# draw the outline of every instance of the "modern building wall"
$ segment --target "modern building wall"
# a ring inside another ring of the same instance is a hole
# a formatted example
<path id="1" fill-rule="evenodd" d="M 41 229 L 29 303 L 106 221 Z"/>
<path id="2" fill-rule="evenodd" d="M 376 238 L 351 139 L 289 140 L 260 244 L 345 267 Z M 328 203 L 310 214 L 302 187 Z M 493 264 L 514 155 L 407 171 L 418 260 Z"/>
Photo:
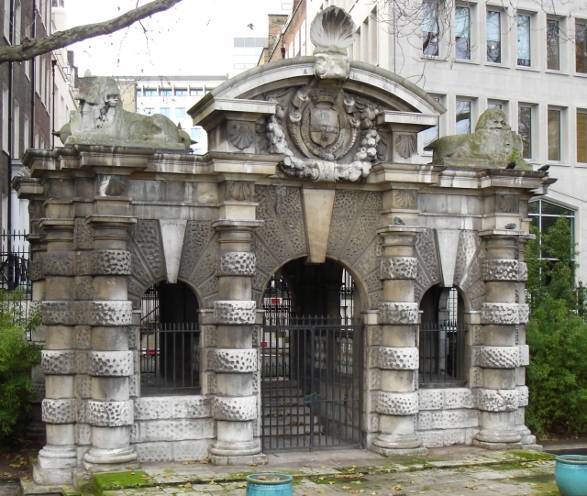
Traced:
<path id="1" fill-rule="evenodd" d="M 68 112 L 75 107 L 66 68 L 69 64 L 65 49 L 54 53 L 48 53 L 23 62 L 0 64 L 0 125 L 1 129 L 0 178 L 0 229 L 28 231 L 28 208 L 26 200 L 17 200 L 15 192 L 10 192 L 10 183 L 15 176 L 28 174 L 20 162 L 27 148 L 49 148 L 60 141 L 52 136 L 52 131 L 67 120 Z M 57 28 L 64 11 L 64 0 L 3 0 L 0 4 L 0 45 L 18 45 L 26 38 L 45 37 Z"/>
<path id="2" fill-rule="evenodd" d="M 480 114 L 491 106 L 499 106 L 505 111 L 511 128 L 521 133 L 526 143 L 525 157 L 536 169 L 549 164 L 550 176 L 558 179 L 545 198 L 552 215 L 568 215 L 569 209 L 572 213 L 578 258 L 578 280 L 587 281 L 587 198 L 584 191 L 587 180 L 587 20 L 587 3 L 581 0 L 542 2 L 532 0 L 448 2 L 453 8 L 443 9 L 445 3 L 432 0 L 401 2 L 402 9 L 397 8 L 397 2 L 364 0 L 307 1 L 305 19 L 312 19 L 321 8 L 336 4 L 348 11 L 356 26 L 351 57 L 395 72 L 421 87 L 443 104 L 447 111 L 439 118 L 439 127 L 420 134 L 418 145 L 422 163 L 430 162 L 432 153 L 423 149 L 435 137 L 460 133 L 473 128 Z M 304 20 L 305 28 L 292 25 L 293 13 L 277 43 L 284 43 L 286 57 L 311 54 L 313 49 L 307 40 L 298 51 L 290 40 L 309 36 L 309 23 Z"/>
<path id="3" fill-rule="evenodd" d="M 169 118 L 184 129 L 196 143 L 191 147 L 195 154 L 204 154 L 207 150 L 207 134 L 200 126 L 194 126 L 187 112 L 200 98 L 227 79 L 226 76 L 212 76 L 122 76 L 117 78 L 123 102 L 123 107 L 127 110 L 149 115 L 162 114 Z"/>

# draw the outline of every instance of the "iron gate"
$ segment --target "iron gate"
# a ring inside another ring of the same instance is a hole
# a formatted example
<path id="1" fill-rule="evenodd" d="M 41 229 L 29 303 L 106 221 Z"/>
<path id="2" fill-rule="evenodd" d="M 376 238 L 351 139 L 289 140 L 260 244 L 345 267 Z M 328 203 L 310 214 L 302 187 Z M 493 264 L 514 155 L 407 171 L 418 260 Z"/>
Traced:
<path id="1" fill-rule="evenodd" d="M 340 317 L 332 318 L 314 316 L 310 317 L 296 317 L 285 314 L 283 319 L 266 319 L 261 344 L 262 368 L 262 437 L 264 450 L 295 449 L 310 449 L 324 447 L 361 445 L 362 440 L 361 429 L 362 367 L 362 326 L 357 322 Z"/>

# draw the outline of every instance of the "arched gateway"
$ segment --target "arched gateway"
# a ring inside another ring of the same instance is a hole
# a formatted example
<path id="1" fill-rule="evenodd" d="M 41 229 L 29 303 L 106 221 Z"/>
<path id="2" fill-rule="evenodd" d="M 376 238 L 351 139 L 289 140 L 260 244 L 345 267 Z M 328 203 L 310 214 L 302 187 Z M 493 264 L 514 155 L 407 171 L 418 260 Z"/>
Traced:
<path id="1" fill-rule="evenodd" d="M 422 165 L 416 153 L 418 132 L 436 124 L 441 107 L 416 86 L 389 72 L 346 58 L 354 27 L 346 14 L 335 7 L 322 11 L 311 26 L 315 55 L 258 67 L 227 82 L 198 102 L 189 113 L 208 133 L 210 151 L 202 157 L 188 154 L 189 139 L 162 116 L 147 117 L 123 111 L 112 80 L 83 79 L 79 112 L 61 132 L 66 147 L 52 151 L 31 151 L 24 157 L 32 176 L 19 182 L 20 195 L 30 199 L 34 295 L 40 302 L 46 340 L 41 363 L 46 377 L 46 397 L 42 405 L 48 443 L 39 454 L 34 480 L 47 483 L 71 482 L 73 471 L 113 469 L 142 461 L 205 459 L 221 464 L 263 462 L 262 437 L 266 448 L 314 447 L 322 441 L 358 444 L 385 454 L 418 452 L 428 447 L 464 443 L 496 448 L 533 444 L 534 440 L 524 425 L 527 308 L 523 300 L 526 271 L 522 250 L 528 237 L 527 203 L 533 192 L 549 184 L 543 173 L 532 172 L 518 156 L 519 143 L 499 112 L 485 114 L 473 135 L 438 140 L 433 164 Z M 140 333 L 143 294 L 154 287 L 198 305 L 197 332 L 181 350 L 169 343 L 150 345 Z M 454 341 L 452 330 L 437 326 L 448 300 L 429 312 L 437 334 L 424 340 L 425 328 L 420 329 L 420 308 L 426 314 L 432 294 L 448 294 L 458 287 L 458 328 L 467 332 L 458 364 L 447 365 L 456 352 L 443 357 L 438 352 Z M 182 392 L 166 390 L 174 373 L 185 379 L 191 372 L 161 365 L 159 390 L 141 390 L 141 356 L 146 353 L 167 363 L 181 355 L 199 375 L 196 388 Z M 270 424 L 272 400 L 285 409 L 287 394 L 271 399 L 263 390 L 280 384 L 294 396 L 289 414 L 304 422 L 300 433 Z M 288 294 L 290 308 L 271 291 L 278 288 Z M 418 369 L 430 371 L 431 380 L 418 379 Z M 287 443 L 272 445 L 280 433 L 290 437 Z M 346 273 L 354 291 L 341 291 Z M 436 354 L 419 356 L 427 342 Z M 456 380 L 442 382 L 442 374 Z"/>

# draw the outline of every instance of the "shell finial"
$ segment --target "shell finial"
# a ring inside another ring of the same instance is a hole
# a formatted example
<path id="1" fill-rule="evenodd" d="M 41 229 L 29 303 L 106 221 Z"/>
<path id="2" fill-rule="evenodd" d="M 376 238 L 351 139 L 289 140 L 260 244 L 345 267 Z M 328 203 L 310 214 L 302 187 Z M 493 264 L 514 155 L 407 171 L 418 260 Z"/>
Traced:
<path id="1" fill-rule="evenodd" d="M 349 14 L 339 7 L 332 6 L 325 9 L 318 14 L 312 22 L 310 30 L 310 38 L 315 47 L 314 54 L 323 53 L 333 53 L 346 54 L 347 50 L 353 43 L 353 34 L 355 30 L 355 26 Z"/>

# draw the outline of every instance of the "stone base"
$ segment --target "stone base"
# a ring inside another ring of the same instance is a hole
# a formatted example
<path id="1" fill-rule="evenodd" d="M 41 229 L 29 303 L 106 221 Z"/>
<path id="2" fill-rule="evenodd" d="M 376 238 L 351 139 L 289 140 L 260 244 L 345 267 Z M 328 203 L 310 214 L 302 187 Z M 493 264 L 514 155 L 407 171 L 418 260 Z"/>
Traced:
<path id="1" fill-rule="evenodd" d="M 19 493 L 17 494 L 24 496 L 62 496 L 64 492 L 68 487 L 68 486 L 41 485 L 29 480 L 22 480 L 21 478 L 20 482 Z M 74 490 L 70 486 L 69 489 Z"/>
<path id="2" fill-rule="evenodd" d="M 33 467 L 33 477 L 34 485 L 43 486 L 63 485 L 68 484 L 72 484 L 72 469 L 62 468 L 63 469 L 53 468 L 48 469 L 42 468 L 36 463 Z M 35 492 L 30 494 L 36 494 Z"/>
<path id="3" fill-rule="evenodd" d="M 370 447 L 371 452 L 372 451 L 387 457 L 395 456 L 416 455 L 422 455 L 426 454 L 428 450 L 424 447 L 408 448 L 387 448 L 379 446 L 374 445 Z"/>
<path id="4" fill-rule="evenodd" d="M 227 456 L 211 454 L 209 457 L 210 463 L 217 465 L 263 465 L 267 464 L 267 458 L 265 454 L 261 453 L 253 455 Z"/>
<path id="5" fill-rule="evenodd" d="M 522 443 L 520 442 L 504 443 L 506 442 L 495 442 L 481 441 L 477 439 L 473 439 L 473 445 L 486 449 L 491 450 L 499 451 L 499 450 L 522 449 L 523 447 Z"/>
<path id="6" fill-rule="evenodd" d="M 137 455 L 133 448 L 117 449 L 109 449 L 91 448 L 84 456 L 82 465 L 88 472 L 120 471 L 133 470 L 138 468 Z"/>

